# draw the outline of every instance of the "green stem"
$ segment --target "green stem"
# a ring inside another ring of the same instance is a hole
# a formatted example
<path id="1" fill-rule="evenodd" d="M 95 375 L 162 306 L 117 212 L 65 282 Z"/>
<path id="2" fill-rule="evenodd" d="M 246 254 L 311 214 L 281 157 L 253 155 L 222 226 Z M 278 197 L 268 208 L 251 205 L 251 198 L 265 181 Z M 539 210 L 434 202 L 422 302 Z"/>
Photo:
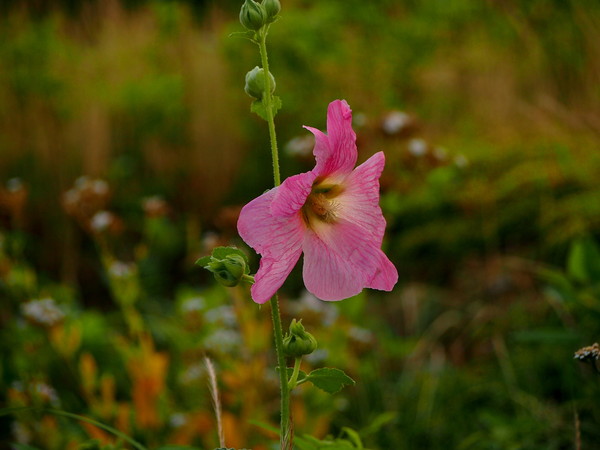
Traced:
<path id="1" fill-rule="evenodd" d="M 265 73 L 265 84 L 264 101 L 266 109 L 270 140 L 273 167 L 274 185 L 277 186 L 281 185 L 278 153 L 278 149 L 275 128 L 272 103 L 271 83 L 266 45 L 266 37 L 268 33 L 268 26 L 259 31 L 259 46 L 262 66 Z"/>
<path id="2" fill-rule="evenodd" d="M 277 293 L 270 300 L 277 358 L 277 362 L 279 369 L 281 398 L 280 425 L 280 437 L 281 449 L 285 450 L 293 447 L 292 440 L 290 409 L 290 391 L 288 386 L 286 361 L 283 352 L 283 332 Z M 271 88 L 271 83 L 266 44 L 266 39 L 268 32 L 268 25 L 258 32 L 259 45 L 262 67 L 265 73 L 265 87 L 263 100 L 265 105 L 270 140 L 273 170 L 274 185 L 277 187 L 281 184 L 277 141 L 275 129 Z"/>
<path id="3" fill-rule="evenodd" d="M 291 391 L 297 386 L 298 382 L 297 382 L 301 364 L 302 358 L 303 357 L 296 357 L 293 372 L 291 377 L 288 383 L 288 387 L 289 391 Z"/>
<path id="4" fill-rule="evenodd" d="M 270 300 L 275 342 L 275 346 L 277 358 L 277 363 L 279 368 L 280 386 L 281 398 L 280 427 L 281 450 L 288 449 L 291 424 L 290 411 L 290 390 L 288 386 L 287 373 L 287 367 L 283 350 L 283 335 L 278 298 L 276 293 Z"/>

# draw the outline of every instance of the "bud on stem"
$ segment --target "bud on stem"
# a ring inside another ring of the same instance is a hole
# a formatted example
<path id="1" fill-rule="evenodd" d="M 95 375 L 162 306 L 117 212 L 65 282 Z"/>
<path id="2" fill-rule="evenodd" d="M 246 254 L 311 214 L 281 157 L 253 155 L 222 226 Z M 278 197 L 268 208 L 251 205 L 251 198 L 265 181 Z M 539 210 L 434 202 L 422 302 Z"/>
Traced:
<path id="1" fill-rule="evenodd" d="M 297 358 L 312 353 L 317 347 L 317 342 L 313 335 L 306 331 L 301 322 L 293 319 L 289 328 L 289 332 L 285 337 L 283 341 L 283 348 L 285 356 Z"/>
<path id="2" fill-rule="evenodd" d="M 275 20 L 281 9 L 281 5 L 279 0 L 263 0 L 262 5 L 266 13 L 267 23 L 271 23 Z"/>
<path id="3" fill-rule="evenodd" d="M 249 269 L 247 257 L 241 250 L 233 247 L 219 247 L 213 250 L 213 254 L 199 259 L 196 264 L 203 267 L 213 273 L 216 280 L 221 284 L 228 287 L 232 287 L 237 286 L 241 281 L 253 284 L 253 278 L 249 275 Z"/>
<path id="4" fill-rule="evenodd" d="M 240 23 L 249 30 L 258 31 L 267 23 L 267 13 L 262 5 L 253 0 L 245 0 L 245 2 L 242 6 L 239 17 Z"/>
<path id="5" fill-rule="evenodd" d="M 263 98 L 265 90 L 265 72 L 263 68 L 257 66 L 247 73 L 245 79 L 245 86 L 244 91 L 250 96 L 259 100 Z M 269 73 L 270 79 L 270 89 L 272 94 L 275 90 L 276 84 L 275 79 L 271 73 Z"/>

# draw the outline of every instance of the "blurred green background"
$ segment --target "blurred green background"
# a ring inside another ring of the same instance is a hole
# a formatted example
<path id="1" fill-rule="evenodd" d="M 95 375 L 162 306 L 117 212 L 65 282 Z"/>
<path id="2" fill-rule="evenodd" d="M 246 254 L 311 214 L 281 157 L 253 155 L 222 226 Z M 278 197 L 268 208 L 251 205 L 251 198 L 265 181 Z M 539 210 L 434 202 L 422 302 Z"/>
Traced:
<path id="1" fill-rule="evenodd" d="M 284 322 L 299 316 L 320 341 L 320 349 L 306 364 L 343 368 L 358 384 L 333 397 L 306 388 L 293 400 L 297 435 L 338 436 L 346 426 L 358 431 L 366 447 L 376 449 L 541 449 L 590 448 L 600 440 L 600 379 L 595 367 L 572 359 L 575 351 L 598 340 L 600 329 L 600 72 L 600 3 L 591 1 L 555 0 L 327 0 L 284 0 L 281 17 L 269 34 L 270 63 L 284 107 L 276 118 L 283 177 L 313 168 L 312 143 L 302 124 L 324 129 L 328 102 L 344 97 L 353 109 L 361 162 L 380 149 L 386 153 L 381 202 L 388 224 L 384 249 L 398 268 L 401 279 L 392 294 L 369 291 L 338 304 L 319 302 L 304 292 L 297 269 L 282 291 Z M 0 7 L 0 405 L 46 405 L 90 416 L 120 429 L 152 447 L 169 442 L 211 448 L 218 445 L 203 356 L 208 354 L 217 366 L 228 446 L 273 449 L 273 435 L 251 422 L 276 423 L 277 401 L 268 310 L 255 307 L 244 290 L 222 288 L 192 263 L 218 245 L 243 245 L 234 229 L 240 207 L 272 185 L 266 124 L 249 112 L 251 99 L 243 93 L 245 73 L 260 63 L 256 46 L 230 34 L 241 30 L 237 17 L 241 1 L 11 0 Z M 92 438 L 117 447 L 121 444 L 96 428 L 48 415 L 25 413 L 0 418 L 0 447 L 14 441 L 44 449 L 75 449 Z"/>

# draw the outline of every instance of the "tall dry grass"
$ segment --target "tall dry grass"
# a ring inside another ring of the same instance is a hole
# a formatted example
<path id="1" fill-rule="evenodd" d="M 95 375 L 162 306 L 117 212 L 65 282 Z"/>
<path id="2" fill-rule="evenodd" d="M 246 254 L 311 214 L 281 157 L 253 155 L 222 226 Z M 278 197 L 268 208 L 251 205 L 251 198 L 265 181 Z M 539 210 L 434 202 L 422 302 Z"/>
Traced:
<path id="1" fill-rule="evenodd" d="M 199 24 L 193 21 L 191 11 L 179 4 L 154 3 L 134 10 L 125 9 L 118 0 L 85 4 L 75 18 L 56 11 L 40 19 L 18 9 L 0 21 L 0 81 L 0 176 L 3 181 L 18 176 L 30 189 L 28 231 L 37 234 L 39 248 L 45 248 L 45 262 L 56 261 L 56 256 L 63 253 L 54 236 L 65 236 L 70 224 L 60 207 L 60 197 L 80 175 L 108 178 L 114 196 L 132 200 L 156 194 L 165 196 L 177 212 L 184 212 L 202 222 L 212 215 L 228 192 L 245 151 L 239 121 L 241 113 L 240 98 L 231 96 L 230 72 L 221 49 L 227 20 L 217 8 L 210 10 Z M 64 258 L 73 258 L 72 248 Z"/>

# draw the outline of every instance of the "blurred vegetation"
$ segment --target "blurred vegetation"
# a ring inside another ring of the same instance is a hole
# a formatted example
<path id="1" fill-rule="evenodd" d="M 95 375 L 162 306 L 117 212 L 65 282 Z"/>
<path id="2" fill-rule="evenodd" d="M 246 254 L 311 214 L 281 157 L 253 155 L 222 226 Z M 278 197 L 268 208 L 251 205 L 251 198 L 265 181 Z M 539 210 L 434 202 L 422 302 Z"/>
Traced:
<path id="1" fill-rule="evenodd" d="M 277 118 L 284 176 L 312 169 L 312 144 L 301 124 L 324 128 L 326 105 L 335 98 L 346 98 L 354 111 L 361 160 L 382 149 L 388 162 L 382 180 L 382 206 L 388 222 L 385 249 L 400 270 L 400 284 L 390 295 L 370 291 L 338 304 L 318 302 L 303 292 L 297 270 L 283 292 L 286 321 L 299 316 L 321 344 L 310 364 L 342 367 L 359 382 L 331 400 L 309 389 L 293 400 L 297 434 L 339 438 L 354 428 L 368 448 L 540 449 L 589 448 L 600 440 L 599 378 L 593 367 L 573 360 L 574 350 L 597 341 L 600 330 L 600 184 L 600 4 L 567 0 L 288 1 L 270 35 L 270 62 L 284 106 Z M 234 227 L 240 206 L 272 185 L 266 127 L 249 113 L 250 100 L 243 92 L 244 74 L 259 62 L 252 44 L 229 35 L 237 30 L 238 1 L 10 1 L 0 5 L 0 372 L 0 405 L 47 405 L 96 418 L 153 447 L 164 443 L 217 446 L 217 436 L 202 356 L 208 354 L 218 367 L 228 447 L 266 449 L 274 439 L 263 423 L 276 423 L 277 392 L 270 354 L 270 319 L 240 291 L 216 288 L 211 276 L 193 268 L 193 261 L 218 245 L 239 244 Z M 0 418 L 0 446 L 19 441 L 45 449 L 75 448 L 90 440 L 121 445 L 99 429 L 54 416 L 23 414 Z"/>

